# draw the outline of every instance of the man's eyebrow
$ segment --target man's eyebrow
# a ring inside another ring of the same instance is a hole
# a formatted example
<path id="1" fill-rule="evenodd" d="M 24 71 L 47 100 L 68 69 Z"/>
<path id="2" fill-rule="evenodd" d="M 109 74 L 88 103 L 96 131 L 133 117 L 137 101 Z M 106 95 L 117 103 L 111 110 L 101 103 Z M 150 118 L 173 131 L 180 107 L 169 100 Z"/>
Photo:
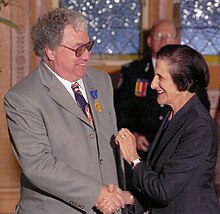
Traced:
<path id="1" fill-rule="evenodd" d="M 79 46 L 85 44 L 83 43 L 75 43 L 75 44 L 71 46 Z"/>
<path id="2" fill-rule="evenodd" d="M 163 76 L 162 75 L 157 73 L 156 75 L 161 78 L 163 78 Z"/>

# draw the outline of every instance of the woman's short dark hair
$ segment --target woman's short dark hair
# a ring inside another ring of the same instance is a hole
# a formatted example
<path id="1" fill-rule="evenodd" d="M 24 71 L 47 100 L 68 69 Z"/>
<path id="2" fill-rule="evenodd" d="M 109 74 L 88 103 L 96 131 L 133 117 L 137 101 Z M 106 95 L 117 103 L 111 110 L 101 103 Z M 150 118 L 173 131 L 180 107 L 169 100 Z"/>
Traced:
<path id="1" fill-rule="evenodd" d="M 174 83 L 176 84 L 177 88 L 179 91 L 183 91 L 187 90 L 192 93 L 198 91 L 199 89 L 206 88 L 209 82 L 209 73 L 208 66 L 205 60 L 201 54 L 192 48 L 186 45 L 167 45 L 163 47 L 157 52 L 157 59 L 162 59 L 167 61 L 169 66 L 169 70 Z"/>

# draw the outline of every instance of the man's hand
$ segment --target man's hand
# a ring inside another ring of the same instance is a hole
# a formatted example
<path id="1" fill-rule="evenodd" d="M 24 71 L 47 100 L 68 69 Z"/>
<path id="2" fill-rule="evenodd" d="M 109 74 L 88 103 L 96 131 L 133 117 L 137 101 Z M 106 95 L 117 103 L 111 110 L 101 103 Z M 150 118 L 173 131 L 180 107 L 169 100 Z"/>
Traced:
<path id="1" fill-rule="evenodd" d="M 106 214 L 110 214 L 115 212 L 119 210 L 125 206 L 124 196 L 122 194 L 122 190 L 118 187 L 112 184 L 108 185 L 104 185 L 100 194 L 96 202 L 96 208 L 100 210 L 102 213 Z"/>
<path id="2" fill-rule="evenodd" d="M 123 191 L 119 188 L 114 188 L 117 186 L 115 186 L 111 184 L 110 183 L 108 190 L 109 191 L 111 192 L 115 190 L 116 191 L 120 193 L 121 194 L 122 194 L 124 201 L 126 205 L 133 205 L 134 203 L 134 198 L 132 194 L 128 191 Z"/>
<path id="3" fill-rule="evenodd" d="M 136 140 L 136 146 L 139 151 L 147 152 L 149 147 L 149 143 L 145 136 L 142 135 L 136 132 L 134 132 L 133 135 L 135 136 Z"/>

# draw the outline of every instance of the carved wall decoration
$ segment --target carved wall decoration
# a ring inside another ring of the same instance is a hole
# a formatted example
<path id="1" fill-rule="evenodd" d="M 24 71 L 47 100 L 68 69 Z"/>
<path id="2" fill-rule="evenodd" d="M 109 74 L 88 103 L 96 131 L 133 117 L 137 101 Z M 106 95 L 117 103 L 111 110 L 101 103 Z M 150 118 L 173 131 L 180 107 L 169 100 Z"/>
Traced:
<path id="1" fill-rule="evenodd" d="M 17 24 L 19 28 L 19 31 L 12 30 L 11 39 L 11 80 L 10 82 L 11 86 L 15 84 L 26 76 L 30 71 L 30 61 L 31 63 L 30 54 L 31 47 L 30 36 L 30 15 L 29 11 L 30 5 L 29 6 L 30 2 L 29 0 L 17 0 L 16 3 L 12 4 L 11 9 L 11 20 Z"/>

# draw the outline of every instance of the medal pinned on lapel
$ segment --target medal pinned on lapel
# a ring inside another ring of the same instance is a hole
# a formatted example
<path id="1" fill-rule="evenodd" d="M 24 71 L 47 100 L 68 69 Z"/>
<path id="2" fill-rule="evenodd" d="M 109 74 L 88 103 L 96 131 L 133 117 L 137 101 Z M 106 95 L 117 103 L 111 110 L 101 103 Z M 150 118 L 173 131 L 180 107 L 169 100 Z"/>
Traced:
<path id="1" fill-rule="evenodd" d="M 102 112 L 102 107 L 99 101 L 98 100 L 98 91 L 96 90 L 91 90 L 90 93 L 93 98 L 94 98 L 95 102 L 95 108 L 97 112 Z"/>
<path id="2" fill-rule="evenodd" d="M 96 100 L 95 103 L 95 108 L 98 112 L 102 112 L 102 107 L 100 103 L 98 103 L 100 102 Z"/>

